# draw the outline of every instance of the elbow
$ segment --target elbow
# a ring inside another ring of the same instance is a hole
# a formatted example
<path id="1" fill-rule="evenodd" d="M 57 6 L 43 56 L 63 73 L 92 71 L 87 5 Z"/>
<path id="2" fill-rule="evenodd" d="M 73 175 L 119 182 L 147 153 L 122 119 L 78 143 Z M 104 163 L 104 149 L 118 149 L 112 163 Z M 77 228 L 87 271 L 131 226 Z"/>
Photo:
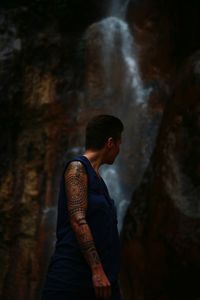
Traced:
<path id="1" fill-rule="evenodd" d="M 70 217 L 70 222 L 72 227 L 75 231 L 79 229 L 80 227 L 80 226 L 88 224 L 87 223 L 87 222 L 85 218 L 83 217 L 80 218 L 80 217 L 73 216 L 75 217 L 71 218 Z"/>

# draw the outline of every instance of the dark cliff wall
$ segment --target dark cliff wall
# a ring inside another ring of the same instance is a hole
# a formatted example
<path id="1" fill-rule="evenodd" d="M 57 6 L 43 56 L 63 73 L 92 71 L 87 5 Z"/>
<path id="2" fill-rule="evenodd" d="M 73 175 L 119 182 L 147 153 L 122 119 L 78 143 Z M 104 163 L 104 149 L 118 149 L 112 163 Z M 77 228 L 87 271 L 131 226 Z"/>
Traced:
<path id="1" fill-rule="evenodd" d="M 139 54 L 144 77 L 147 81 L 150 77 L 155 81 L 160 83 L 160 87 L 169 89 L 170 95 L 166 104 L 162 121 L 154 152 L 142 181 L 140 185 L 133 195 L 132 200 L 125 217 L 123 230 L 121 235 L 123 246 L 123 256 L 121 277 L 125 299 L 153 299 L 162 300 L 173 299 L 194 300 L 200 298 L 199 280 L 200 276 L 200 212 L 199 208 L 200 190 L 199 155 L 200 155 L 199 122 L 200 71 L 199 67 L 200 59 L 199 19 L 197 15 L 199 4 L 194 1 L 190 4 L 166 1 L 139 1 L 130 3 L 129 19 L 141 50 Z"/>
<path id="2" fill-rule="evenodd" d="M 127 299 L 198 299 L 199 295 L 200 258 L 199 254 L 200 248 L 200 212 L 199 207 L 200 191 L 199 154 L 200 156 L 199 109 L 198 96 L 200 92 L 199 85 L 199 66 L 200 53 L 198 52 L 188 59 L 185 65 L 181 70 L 175 89 L 174 94 L 164 114 L 163 120 L 155 151 L 141 184 L 133 196 L 132 202 L 126 213 L 122 235 L 123 245 L 123 268 L 124 276 L 122 276 Z"/>
<path id="3" fill-rule="evenodd" d="M 1 233 L 0 240 L 1 273 L 0 278 L 0 297 L 6 299 L 37 299 L 53 242 L 55 225 L 55 206 L 61 168 L 66 158 L 65 153 L 72 147 L 80 146 L 81 140 L 77 131 L 80 125 L 78 119 L 78 110 L 80 105 L 77 90 L 80 85 L 83 67 L 84 67 L 82 37 L 85 29 L 89 24 L 97 19 L 101 13 L 97 5 L 91 1 L 86 4 L 80 1 L 33 1 L 28 4 L 24 2 L 7 2 L 1 3 L 0 20 L 1 27 L 0 36 L 0 113 L 1 123 L 0 132 L 1 136 L 0 151 L 1 168 L 0 173 L 0 191 L 1 195 L 0 210 Z"/>

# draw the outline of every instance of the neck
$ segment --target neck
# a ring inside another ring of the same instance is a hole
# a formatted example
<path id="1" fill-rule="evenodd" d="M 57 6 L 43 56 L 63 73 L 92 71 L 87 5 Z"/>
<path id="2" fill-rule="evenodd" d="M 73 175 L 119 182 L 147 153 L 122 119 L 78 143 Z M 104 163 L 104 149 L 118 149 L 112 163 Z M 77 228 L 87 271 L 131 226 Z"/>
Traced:
<path id="1" fill-rule="evenodd" d="M 98 150 L 86 150 L 84 154 L 82 154 L 86 157 L 87 157 L 91 164 L 94 169 L 99 176 L 99 170 L 100 166 L 104 163 L 103 157 L 104 155 L 102 154 L 104 154 L 102 149 Z"/>

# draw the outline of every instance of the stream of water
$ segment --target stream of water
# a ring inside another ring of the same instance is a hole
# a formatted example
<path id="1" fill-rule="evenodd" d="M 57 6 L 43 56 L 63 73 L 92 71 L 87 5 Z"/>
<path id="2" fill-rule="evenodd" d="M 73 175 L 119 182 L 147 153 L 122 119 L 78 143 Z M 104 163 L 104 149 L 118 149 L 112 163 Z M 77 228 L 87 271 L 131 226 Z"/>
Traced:
<path id="1" fill-rule="evenodd" d="M 130 31 L 128 25 L 125 20 L 126 9 L 129 1 L 112 0 L 108 9 L 108 17 L 92 25 L 94 29 L 101 36 L 102 42 L 100 49 L 100 57 L 105 78 L 104 93 L 104 98 L 108 99 L 112 99 L 112 107 L 111 112 L 122 120 L 125 126 L 125 130 L 123 134 L 123 143 L 121 149 L 121 154 L 112 166 L 106 166 L 101 168 L 101 173 L 107 184 L 112 198 L 114 199 L 117 207 L 118 219 L 118 228 L 121 232 L 125 212 L 128 205 L 130 203 L 131 195 L 139 182 L 148 163 L 148 159 L 150 155 L 149 150 L 151 142 L 147 138 L 146 133 L 148 125 L 147 106 L 148 95 L 150 91 L 145 90 L 140 75 L 137 57 L 137 51 L 133 36 Z M 126 184 L 122 184 L 124 175 L 130 178 L 132 177 L 132 182 Z M 117 97 L 116 95 L 116 88 L 120 85 Z"/>

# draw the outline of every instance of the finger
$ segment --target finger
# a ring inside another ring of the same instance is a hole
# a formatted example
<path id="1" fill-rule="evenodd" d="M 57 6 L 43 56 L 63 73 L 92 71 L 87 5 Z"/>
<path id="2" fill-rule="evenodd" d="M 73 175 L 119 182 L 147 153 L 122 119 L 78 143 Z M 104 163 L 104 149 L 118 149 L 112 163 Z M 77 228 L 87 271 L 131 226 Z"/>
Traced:
<path id="1" fill-rule="evenodd" d="M 104 287 L 103 294 L 103 299 L 108 299 L 108 287 Z"/>
<path id="2" fill-rule="evenodd" d="M 106 299 L 107 300 L 108 298 L 108 287 L 103 287 L 101 293 L 101 295 L 102 299 Z"/>
<path id="3" fill-rule="evenodd" d="M 103 287 L 100 287 L 100 293 L 99 291 L 100 297 L 100 298 L 104 299 L 104 295 L 105 291 L 104 293 L 105 287 L 101 286 Z"/>
<path id="4" fill-rule="evenodd" d="M 107 300 L 108 298 L 108 287 L 103 287 L 102 292 L 102 298 Z"/>
<path id="5" fill-rule="evenodd" d="M 108 285 L 104 287 L 103 290 L 103 298 L 105 299 L 109 299 L 110 295 L 110 286 Z"/>
<path id="6" fill-rule="evenodd" d="M 112 289 L 110 285 L 109 287 L 109 298 L 111 298 L 112 294 Z"/>
<path id="7" fill-rule="evenodd" d="M 96 295 L 97 300 L 98 299 L 102 298 L 102 288 L 100 287 L 96 287 L 95 291 L 96 289 L 96 294 L 95 292 Z"/>
<path id="8" fill-rule="evenodd" d="M 110 299 L 111 295 L 111 288 L 109 285 L 106 290 L 106 299 Z"/>
<path id="9" fill-rule="evenodd" d="M 95 287 L 95 295 L 98 300 L 99 298 L 99 288 L 97 287 Z"/>

